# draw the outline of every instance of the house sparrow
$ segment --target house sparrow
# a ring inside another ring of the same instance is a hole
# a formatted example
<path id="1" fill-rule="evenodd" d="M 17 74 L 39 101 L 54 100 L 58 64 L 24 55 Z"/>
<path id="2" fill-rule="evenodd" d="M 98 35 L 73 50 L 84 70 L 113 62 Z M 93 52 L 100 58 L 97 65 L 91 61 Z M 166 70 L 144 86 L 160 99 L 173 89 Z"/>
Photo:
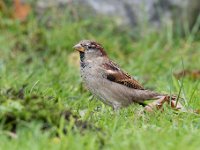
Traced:
<path id="1" fill-rule="evenodd" d="M 103 47 L 98 43 L 94 41 L 88 40 L 82 40 L 72 48 L 80 52 L 80 70 L 82 79 L 86 86 L 92 94 L 98 97 L 106 104 L 112 106 L 116 110 L 122 107 L 126 107 L 133 103 L 137 103 L 144 104 L 144 100 L 158 100 L 150 105 L 146 106 L 146 109 L 150 111 L 154 106 L 157 108 L 161 107 L 164 102 L 169 101 L 169 99 L 173 100 L 175 105 L 175 98 L 170 98 L 166 95 L 145 89 L 140 83 L 128 74 L 122 70 L 120 68 L 118 65 L 109 59 Z"/>

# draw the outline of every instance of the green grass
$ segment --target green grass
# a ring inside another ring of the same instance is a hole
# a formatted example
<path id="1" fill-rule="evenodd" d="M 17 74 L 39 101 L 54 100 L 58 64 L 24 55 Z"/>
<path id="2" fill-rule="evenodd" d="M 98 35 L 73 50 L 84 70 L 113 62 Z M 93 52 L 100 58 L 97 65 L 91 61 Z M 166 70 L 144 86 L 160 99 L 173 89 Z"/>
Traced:
<path id="1" fill-rule="evenodd" d="M 106 106 L 96 99 L 93 99 L 91 95 L 82 85 L 79 73 L 79 55 L 71 48 L 82 39 L 94 39 L 103 45 L 109 56 L 123 68 L 141 82 L 146 87 L 160 92 L 178 94 L 180 87 L 179 81 L 173 75 L 173 73 L 184 69 L 199 69 L 200 59 L 200 45 L 199 34 L 195 31 L 183 38 L 174 34 L 169 26 L 159 32 L 146 33 L 146 32 L 139 34 L 131 29 L 122 29 L 114 25 L 111 21 L 101 18 L 80 19 L 76 22 L 68 13 L 57 18 L 53 16 L 51 22 L 51 27 L 47 25 L 48 16 L 44 16 L 44 20 L 40 21 L 33 15 L 24 23 L 20 23 L 3 16 L 0 23 L 0 137 L 0 149 L 4 150 L 9 149 L 101 149 L 130 149 L 147 150 L 154 149 L 167 150 L 182 149 L 195 150 L 199 149 L 200 127 L 200 118 L 198 114 L 178 112 L 166 107 L 164 112 L 146 113 L 140 113 L 144 109 L 138 105 L 132 105 L 127 108 L 122 109 L 118 112 L 114 112 L 110 107 Z M 186 108 L 200 109 L 200 92 L 199 79 L 193 79 L 186 76 L 183 80 L 183 88 L 181 94 L 186 100 L 182 102 Z M 184 65 L 183 69 L 182 61 Z"/>

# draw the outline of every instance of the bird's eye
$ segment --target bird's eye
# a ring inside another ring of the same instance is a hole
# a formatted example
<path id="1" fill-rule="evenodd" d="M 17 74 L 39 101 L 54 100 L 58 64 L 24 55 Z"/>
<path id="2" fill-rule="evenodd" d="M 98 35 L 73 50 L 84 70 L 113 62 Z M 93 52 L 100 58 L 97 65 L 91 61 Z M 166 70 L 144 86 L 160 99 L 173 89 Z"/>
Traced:
<path id="1" fill-rule="evenodd" d="M 93 45 L 88 45 L 88 48 L 91 49 L 95 48 L 95 46 Z"/>
<path id="2" fill-rule="evenodd" d="M 94 48 L 92 46 L 88 46 L 89 49 Z"/>

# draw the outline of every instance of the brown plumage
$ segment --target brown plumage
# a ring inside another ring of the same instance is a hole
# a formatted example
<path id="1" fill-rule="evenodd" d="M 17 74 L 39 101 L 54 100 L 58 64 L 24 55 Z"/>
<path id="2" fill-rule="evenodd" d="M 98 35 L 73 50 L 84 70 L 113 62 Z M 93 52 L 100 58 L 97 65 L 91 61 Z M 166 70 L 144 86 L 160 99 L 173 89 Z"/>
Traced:
<path id="1" fill-rule="evenodd" d="M 108 74 L 107 75 L 107 79 L 113 82 L 115 82 L 121 84 L 130 88 L 138 89 L 143 90 L 144 90 L 143 86 L 136 80 L 133 78 L 127 73 L 126 73 L 119 69 L 119 68 L 116 64 L 111 61 L 108 63 L 106 63 L 101 66 L 106 70 Z"/>

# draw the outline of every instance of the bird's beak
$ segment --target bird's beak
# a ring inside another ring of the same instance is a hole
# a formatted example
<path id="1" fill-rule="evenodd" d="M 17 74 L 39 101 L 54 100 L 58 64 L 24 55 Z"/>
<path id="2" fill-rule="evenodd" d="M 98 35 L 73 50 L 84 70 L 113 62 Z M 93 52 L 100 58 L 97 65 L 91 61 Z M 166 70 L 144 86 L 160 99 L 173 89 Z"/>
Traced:
<path id="1" fill-rule="evenodd" d="M 79 44 L 76 44 L 73 48 L 78 51 L 80 52 L 84 52 L 85 50 L 85 48 Z"/>

